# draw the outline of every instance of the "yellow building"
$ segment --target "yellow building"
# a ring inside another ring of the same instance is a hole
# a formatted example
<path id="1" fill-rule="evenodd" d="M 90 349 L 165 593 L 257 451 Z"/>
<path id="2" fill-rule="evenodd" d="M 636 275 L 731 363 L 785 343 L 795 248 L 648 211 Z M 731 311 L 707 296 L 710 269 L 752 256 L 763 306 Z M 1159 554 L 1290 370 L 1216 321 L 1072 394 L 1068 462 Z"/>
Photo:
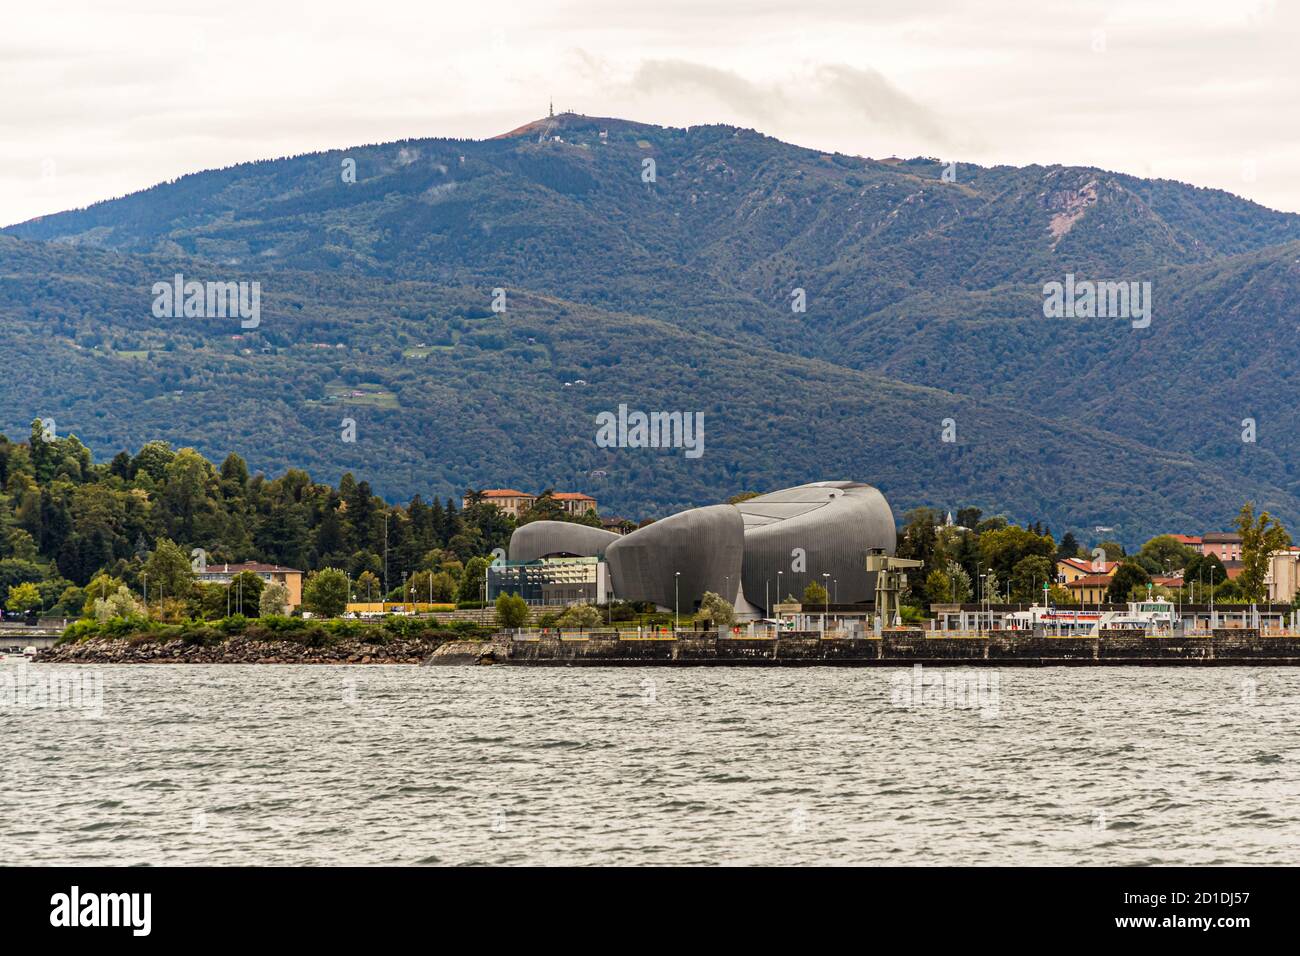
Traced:
<path id="1" fill-rule="evenodd" d="M 1107 603 L 1107 593 L 1113 578 L 1112 574 L 1089 574 L 1080 576 L 1065 584 L 1071 595 L 1074 603 L 1086 605 L 1093 605 Z"/>
<path id="2" fill-rule="evenodd" d="M 531 507 L 537 496 L 511 489 L 487 489 L 481 492 L 481 496 L 484 503 L 495 505 L 503 512 L 518 518 Z M 462 508 L 470 507 L 471 499 L 465 495 L 462 499 Z"/>
<path id="3" fill-rule="evenodd" d="M 209 565 L 202 571 L 196 572 L 195 577 L 199 583 L 210 584 L 229 584 L 237 575 L 247 572 L 255 574 L 265 581 L 281 584 L 285 587 L 288 595 L 288 606 L 291 610 L 301 605 L 303 572 L 299 570 L 285 567 L 254 562 L 245 562 L 238 564 Z"/>
<path id="4" fill-rule="evenodd" d="M 536 503 L 538 496 L 511 489 L 488 489 L 479 493 L 484 503 L 495 505 L 503 512 L 519 518 Z M 579 516 L 595 510 L 597 506 L 596 499 L 583 493 L 571 492 L 554 492 L 551 496 L 563 509 L 568 515 Z M 462 497 L 462 509 L 471 505 L 471 497 L 467 495 Z"/>
<path id="5" fill-rule="evenodd" d="M 1113 561 L 1097 562 L 1082 558 L 1067 558 L 1056 561 L 1056 567 L 1059 583 L 1067 585 L 1085 576 L 1097 574 L 1112 575 L 1118 563 Z"/>
<path id="6" fill-rule="evenodd" d="M 566 513 L 575 516 L 580 516 L 596 509 L 597 501 L 593 498 L 583 493 L 563 492 L 554 492 L 551 497 L 561 504 Z"/>

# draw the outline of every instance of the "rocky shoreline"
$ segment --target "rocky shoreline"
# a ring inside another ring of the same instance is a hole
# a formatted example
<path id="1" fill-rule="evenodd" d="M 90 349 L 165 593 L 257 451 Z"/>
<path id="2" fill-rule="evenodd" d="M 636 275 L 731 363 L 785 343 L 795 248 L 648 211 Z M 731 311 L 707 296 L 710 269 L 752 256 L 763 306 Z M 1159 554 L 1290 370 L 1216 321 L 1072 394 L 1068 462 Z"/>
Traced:
<path id="1" fill-rule="evenodd" d="M 176 639 L 164 642 L 94 639 L 59 645 L 38 653 L 34 660 L 41 663 L 102 664 L 176 663 L 211 664 L 420 664 L 446 641 L 442 639 L 395 639 L 380 643 L 346 639 L 315 646 L 292 640 L 251 640 L 239 635 L 216 644 L 205 644 Z"/>

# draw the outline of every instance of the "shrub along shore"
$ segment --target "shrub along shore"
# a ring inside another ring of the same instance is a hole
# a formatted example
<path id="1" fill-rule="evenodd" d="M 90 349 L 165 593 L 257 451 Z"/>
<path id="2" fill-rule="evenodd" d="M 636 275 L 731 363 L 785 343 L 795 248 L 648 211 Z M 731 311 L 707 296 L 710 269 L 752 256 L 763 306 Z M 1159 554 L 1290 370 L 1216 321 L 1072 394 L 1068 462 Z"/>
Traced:
<path id="1" fill-rule="evenodd" d="M 418 663 L 445 642 L 484 639 L 495 629 L 460 620 L 443 625 L 435 619 L 391 616 L 376 621 L 318 620 L 276 616 L 247 618 L 237 615 L 219 620 L 166 624 L 143 618 L 115 618 L 100 622 L 88 619 L 74 622 L 55 646 L 37 656 L 41 662 L 92 663 Z"/>

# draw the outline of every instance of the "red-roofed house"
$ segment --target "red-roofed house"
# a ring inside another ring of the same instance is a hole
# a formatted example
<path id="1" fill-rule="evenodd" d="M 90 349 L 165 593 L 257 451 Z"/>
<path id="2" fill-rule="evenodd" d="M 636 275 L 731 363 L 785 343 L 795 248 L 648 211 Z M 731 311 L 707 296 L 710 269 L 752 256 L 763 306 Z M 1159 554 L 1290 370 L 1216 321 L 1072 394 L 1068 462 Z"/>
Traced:
<path id="1" fill-rule="evenodd" d="M 1203 553 L 1203 541 L 1201 536 L 1197 535 L 1169 534 L 1168 536 L 1173 538 L 1180 543 L 1192 549 L 1197 553 Z"/>
<path id="2" fill-rule="evenodd" d="M 537 496 L 511 489 L 485 489 L 481 494 L 483 502 L 497 506 L 500 510 L 517 518 L 535 502 Z M 465 495 L 462 499 L 462 508 L 470 506 L 470 497 Z"/>
<path id="3" fill-rule="evenodd" d="M 597 504 L 595 499 L 583 493 L 555 492 L 551 495 L 563 508 L 568 514 L 579 516 L 587 513 L 595 509 Z"/>
<path id="4" fill-rule="evenodd" d="M 518 518 L 536 503 L 538 496 L 511 489 L 486 489 L 480 493 L 484 502 L 495 505 L 502 511 Z M 570 515 L 579 516 L 595 510 L 597 506 L 596 499 L 583 493 L 569 492 L 553 492 L 551 497 Z M 462 507 L 469 507 L 471 498 L 467 495 L 462 498 Z"/>
<path id="5" fill-rule="evenodd" d="M 1100 574 L 1109 578 L 1113 573 L 1119 562 L 1109 561 L 1094 561 L 1090 559 L 1078 558 L 1065 558 L 1057 561 L 1056 565 L 1059 582 L 1067 585 L 1080 578 L 1089 575 Z"/>
<path id="6" fill-rule="evenodd" d="M 1065 585 L 1071 594 L 1075 603 L 1084 604 L 1099 604 L 1107 602 L 1107 593 L 1113 578 L 1113 574 L 1088 574 L 1076 578 Z"/>
<path id="7" fill-rule="evenodd" d="M 1233 532 L 1215 532 L 1202 535 L 1202 554 L 1215 554 L 1226 564 L 1231 561 L 1240 561 L 1242 554 L 1242 539 L 1240 534 Z"/>

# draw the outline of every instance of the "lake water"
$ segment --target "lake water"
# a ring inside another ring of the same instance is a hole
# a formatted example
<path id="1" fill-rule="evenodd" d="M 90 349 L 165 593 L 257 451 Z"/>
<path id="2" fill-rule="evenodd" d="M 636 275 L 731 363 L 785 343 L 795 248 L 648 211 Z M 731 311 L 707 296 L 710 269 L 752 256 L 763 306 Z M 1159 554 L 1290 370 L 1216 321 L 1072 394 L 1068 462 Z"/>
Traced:
<path id="1" fill-rule="evenodd" d="M 1 864 L 1077 864 L 1296 864 L 1300 858 L 1300 668 L 1058 668 L 997 670 L 645 668 L 580 669 L 149 665 L 94 668 L 29 664 L 0 661 Z M 53 676 L 60 708 L 37 707 Z"/>

